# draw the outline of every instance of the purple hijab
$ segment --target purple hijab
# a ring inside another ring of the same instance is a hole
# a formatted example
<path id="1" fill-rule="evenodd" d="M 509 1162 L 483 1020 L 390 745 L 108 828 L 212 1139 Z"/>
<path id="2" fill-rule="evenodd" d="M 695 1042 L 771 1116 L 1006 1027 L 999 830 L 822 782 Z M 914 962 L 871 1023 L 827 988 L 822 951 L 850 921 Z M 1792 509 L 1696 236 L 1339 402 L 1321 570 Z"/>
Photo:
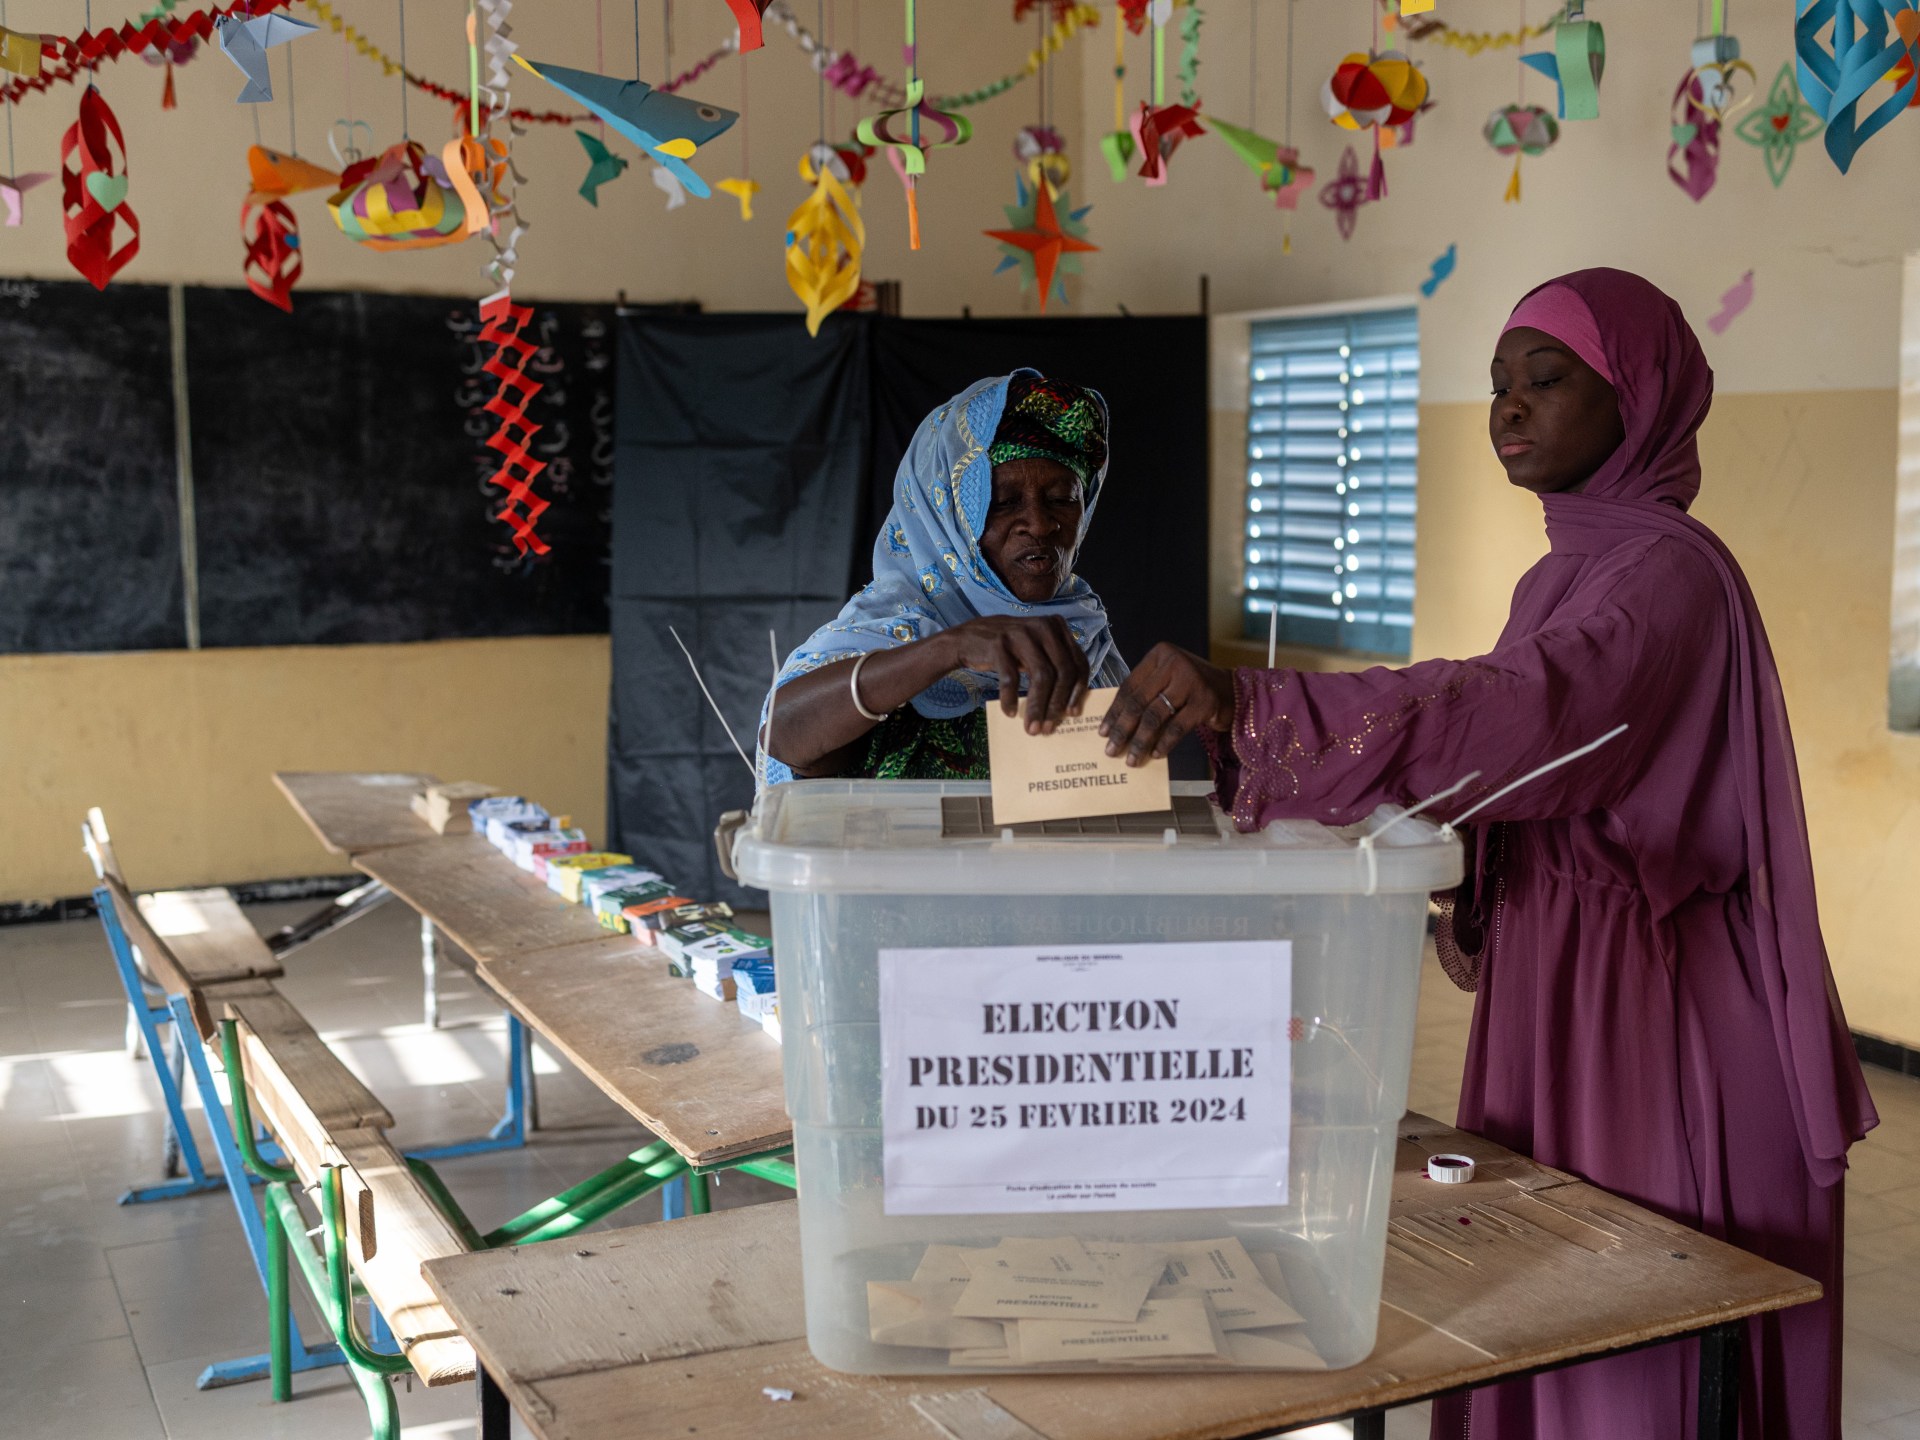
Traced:
<path id="1" fill-rule="evenodd" d="M 1507 327 L 1528 326 L 1555 335 L 1611 380 L 1618 396 L 1626 439 L 1581 491 L 1543 496 L 1549 538 L 1555 552 L 1599 554 L 1647 534 L 1671 537 L 1695 549 L 1719 578 L 1731 624 L 1732 649 L 1724 740 L 1737 782 L 1739 816 L 1701 816 L 1703 828 L 1735 827 L 1744 837 L 1760 975 L 1806 1164 L 1818 1184 L 1831 1185 L 1844 1175 L 1846 1148 L 1875 1124 L 1875 1115 L 1835 990 L 1818 920 L 1813 869 L 1794 751 L 1778 673 L 1754 598 L 1736 561 L 1715 534 L 1685 512 L 1699 490 L 1701 472 L 1696 437 L 1713 399 L 1712 371 L 1678 304 L 1646 280 L 1621 270 L 1582 270 L 1548 282 L 1522 299 Z M 1523 613 L 1517 601 L 1508 633 L 1526 633 L 1547 617 Z M 1701 693 L 1698 704 L 1718 707 L 1722 696 Z"/>

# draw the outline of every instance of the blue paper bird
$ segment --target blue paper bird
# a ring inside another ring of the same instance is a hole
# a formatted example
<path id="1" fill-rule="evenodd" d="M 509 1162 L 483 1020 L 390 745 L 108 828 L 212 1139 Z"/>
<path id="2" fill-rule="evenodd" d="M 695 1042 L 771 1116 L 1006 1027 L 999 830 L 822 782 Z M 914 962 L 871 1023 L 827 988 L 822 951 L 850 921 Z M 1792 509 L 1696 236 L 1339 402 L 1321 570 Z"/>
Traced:
<path id="1" fill-rule="evenodd" d="M 246 19 L 238 15 L 224 15 L 215 21 L 215 30 L 221 50 L 246 75 L 248 83 L 237 98 L 238 103 L 263 103 L 273 100 L 267 50 L 314 32 L 319 27 L 284 15 L 269 15 Z"/>
<path id="2" fill-rule="evenodd" d="M 611 152 L 598 137 L 583 131 L 575 131 L 589 158 L 590 168 L 579 189 L 580 195 L 597 208 L 597 188 L 618 177 L 630 164 L 626 159 Z"/>
<path id="3" fill-rule="evenodd" d="M 1420 289 L 1424 297 L 1431 298 L 1443 282 L 1449 278 L 1454 271 L 1457 257 L 1457 244 L 1450 244 L 1447 250 L 1432 262 L 1430 276 L 1420 284 Z"/>
<path id="4" fill-rule="evenodd" d="M 1566 119 L 1565 92 L 1560 82 L 1559 60 L 1556 54 L 1550 51 L 1526 54 L 1519 57 L 1522 64 L 1534 69 L 1555 83 L 1556 89 L 1556 104 L 1558 119 Z"/>
<path id="5" fill-rule="evenodd" d="M 659 91 L 639 80 L 625 81 L 584 71 L 532 62 L 517 53 L 514 58 L 521 66 L 585 106 L 595 115 L 624 135 L 681 182 L 689 192 L 706 199 L 712 192 L 706 183 L 687 163 L 698 147 L 725 132 L 738 118 L 737 112 Z"/>

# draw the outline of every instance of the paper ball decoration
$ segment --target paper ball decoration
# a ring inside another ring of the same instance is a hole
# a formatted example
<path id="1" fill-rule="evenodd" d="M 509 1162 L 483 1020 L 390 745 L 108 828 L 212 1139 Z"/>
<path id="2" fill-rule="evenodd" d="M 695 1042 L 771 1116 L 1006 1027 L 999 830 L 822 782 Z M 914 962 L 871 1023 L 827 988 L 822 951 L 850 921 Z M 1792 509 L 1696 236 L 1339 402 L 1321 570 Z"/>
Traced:
<path id="1" fill-rule="evenodd" d="M 1547 109 L 1536 105 L 1511 104 L 1494 110 L 1483 127 L 1483 137 L 1502 156 L 1521 154 L 1534 157 L 1542 154 L 1558 140 L 1560 132 L 1558 121 Z"/>
<path id="2" fill-rule="evenodd" d="M 1357 131 L 1380 125 L 1403 126 L 1426 104 L 1429 87 L 1425 76 L 1404 53 L 1387 50 L 1371 57 L 1359 51 L 1346 56 L 1322 87 L 1322 105 L 1333 122 L 1343 128 Z"/>
<path id="3" fill-rule="evenodd" d="M 351 239 L 374 250 L 402 250 L 464 241 L 468 233 L 466 208 L 438 156 L 431 156 L 416 142 L 406 141 L 350 166 L 341 174 L 341 189 L 329 198 L 328 207 L 339 229 Z"/>

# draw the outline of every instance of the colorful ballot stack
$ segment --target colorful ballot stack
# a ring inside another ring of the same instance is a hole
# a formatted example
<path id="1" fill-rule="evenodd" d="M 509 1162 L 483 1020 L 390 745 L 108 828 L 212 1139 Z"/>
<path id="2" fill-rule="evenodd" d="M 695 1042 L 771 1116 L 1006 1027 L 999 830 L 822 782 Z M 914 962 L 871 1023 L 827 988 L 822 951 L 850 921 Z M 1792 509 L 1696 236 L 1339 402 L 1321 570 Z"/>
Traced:
<path id="1" fill-rule="evenodd" d="M 1084 1371 L 1342 1368 L 1362 1361 L 1375 1346 L 1394 1148 L 1407 1090 L 1428 893 L 1460 879 L 1460 843 L 1424 820 L 1381 811 L 1373 842 L 1303 821 L 1244 836 L 1203 801 L 1206 785 L 1175 784 L 1171 813 L 1131 829 L 1111 818 L 1024 837 L 992 822 L 984 783 L 821 781 L 770 789 L 733 847 L 741 882 L 770 891 L 788 1110 L 793 1117 L 809 1346 L 821 1363 L 848 1373 L 942 1374 L 1043 1369 Z"/>

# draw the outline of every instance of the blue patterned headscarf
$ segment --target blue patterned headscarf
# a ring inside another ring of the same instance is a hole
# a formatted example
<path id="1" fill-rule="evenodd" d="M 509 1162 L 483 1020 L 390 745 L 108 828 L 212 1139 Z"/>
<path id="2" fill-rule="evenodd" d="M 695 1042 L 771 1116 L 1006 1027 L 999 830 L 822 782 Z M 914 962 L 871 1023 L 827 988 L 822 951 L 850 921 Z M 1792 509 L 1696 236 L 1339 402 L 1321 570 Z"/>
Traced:
<path id="1" fill-rule="evenodd" d="M 1064 619 L 1085 653 L 1096 684 L 1114 684 L 1125 675 L 1101 600 L 1076 573 L 1051 600 L 1030 604 L 1015 597 L 981 552 L 979 540 L 990 507 L 992 462 L 988 453 L 1001 423 L 1011 381 L 1038 373 L 1022 369 L 1010 375 L 978 381 L 921 422 L 897 471 L 893 506 L 873 547 L 874 580 L 853 596 L 835 619 L 819 629 L 786 659 L 775 685 L 859 654 L 894 648 L 983 616 L 1054 616 Z M 997 675 L 960 669 L 934 683 L 910 702 L 922 715 L 937 719 L 965 715 L 999 694 Z M 1073 551 L 1077 559 L 1108 470 L 1102 434 L 1098 467 L 1084 479 L 1082 516 Z M 762 784 L 776 784 L 792 778 L 789 768 L 761 753 Z M 1097 392 L 1087 391 L 1097 404 L 1104 432 L 1107 406 Z"/>

